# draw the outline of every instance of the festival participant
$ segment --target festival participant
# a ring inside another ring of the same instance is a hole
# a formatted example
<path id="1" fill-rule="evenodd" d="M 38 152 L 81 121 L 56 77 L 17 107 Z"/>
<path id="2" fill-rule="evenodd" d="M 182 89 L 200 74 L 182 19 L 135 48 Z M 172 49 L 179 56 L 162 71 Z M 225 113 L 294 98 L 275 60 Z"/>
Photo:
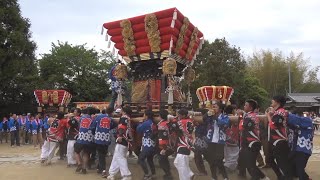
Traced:
<path id="1" fill-rule="evenodd" d="M 239 151 L 239 127 L 238 122 L 232 122 L 228 128 L 226 130 L 226 144 L 224 148 L 224 154 L 225 160 L 224 165 L 228 171 L 234 171 L 236 170 L 238 165 Z M 232 116 L 233 115 L 234 108 L 232 105 L 228 105 L 226 108 L 225 113 Z"/>
<path id="2" fill-rule="evenodd" d="M 155 139 L 157 131 L 157 127 L 155 123 L 154 122 L 154 113 L 150 110 L 146 110 L 144 114 L 144 117 L 145 121 L 138 125 L 137 130 L 138 133 L 142 133 L 143 134 L 142 143 L 142 150 L 140 154 L 139 155 L 138 162 L 142 168 L 144 172 L 144 176 L 143 178 L 144 180 L 148 180 L 153 179 L 151 178 L 155 176 L 155 168 L 153 160 L 156 150 L 156 143 Z M 147 164 L 148 164 L 151 171 L 150 175 L 149 172 Z M 147 159 L 147 163 L 145 162 Z"/>
<path id="3" fill-rule="evenodd" d="M 76 142 L 76 136 L 78 135 L 79 131 L 79 126 L 80 116 L 81 110 L 78 108 L 73 111 L 73 114 L 68 121 L 67 128 L 67 138 L 68 142 L 67 147 L 67 166 L 69 167 L 73 166 L 77 164 L 76 162 L 74 150 L 74 145 Z"/>
<path id="4" fill-rule="evenodd" d="M 245 164 L 245 168 L 247 168 L 252 180 L 261 180 L 259 179 L 269 180 L 269 178 L 265 176 L 257 166 L 256 164 L 256 160 L 259 152 L 261 148 L 261 143 L 259 135 L 260 134 L 259 129 L 260 122 L 259 119 L 254 111 L 255 110 L 257 106 L 257 102 L 251 99 L 247 100 L 246 100 L 244 107 L 244 110 L 246 113 L 243 118 L 243 120 L 239 126 L 239 128 L 241 132 L 241 152 L 240 154 L 245 162 L 242 164 Z"/>
<path id="5" fill-rule="evenodd" d="M 26 140 L 26 144 L 30 144 L 34 143 L 32 141 L 32 125 L 31 118 L 30 120 L 31 115 L 32 114 L 28 113 L 26 119 L 26 137 L 27 135 Z"/>
<path id="6" fill-rule="evenodd" d="M 112 95 L 111 100 L 109 104 L 109 107 L 116 108 L 115 106 L 117 98 L 119 93 L 123 93 L 127 101 L 130 102 L 130 98 L 129 91 L 127 91 L 127 87 L 126 87 L 124 82 L 120 80 L 116 79 L 115 75 L 115 71 L 116 67 L 120 64 L 122 64 L 120 60 L 119 60 L 117 64 L 113 66 L 108 74 L 111 81 L 111 85 Z"/>
<path id="7" fill-rule="evenodd" d="M 42 121 L 42 139 L 46 139 L 46 135 L 49 128 L 48 119 L 49 119 L 49 115 L 45 115 L 45 116 Z"/>
<path id="8" fill-rule="evenodd" d="M 90 159 L 88 165 L 88 169 L 93 169 L 93 167 L 92 166 L 96 164 L 97 151 L 96 144 L 93 143 L 92 150 L 90 154 Z M 94 120 L 95 120 L 96 117 L 101 114 L 101 113 L 100 109 L 96 108 L 94 108 L 94 114 L 91 115 L 91 119 Z"/>
<path id="9" fill-rule="evenodd" d="M 296 114 L 289 114 L 288 119 L 288 123 L 289 131 L 288 135 L 289 139 L 290 154 L 289 157 L 295 173 L 299 180 L 311 180 L 305 170 L 308 160 L 312 153 L 313 143 L 313 126 L 312 119 L 308 117 L 304 117 L 302 112 L 293 112 Z"/>
<path id="10" fill-rule="evenodd" d="M 27 122 L 25 114 L 24 114 L 20 116 L 18 120 L 20 126 L 19 137 L 20 135 L 21 144 L 25 145 L 26 143 L 26 120 Z"/>
<path id="11" fill-rule="evenodd" d="M 46 138 L 42 147 L 41 152 L 41 163 L 45 163 L 46 165 L 50 165 L 51 163 L 51 161 L 54 156 L 56 150 L 59 144 L 59 142 L 63 140 L 64 136 L 64 132 L 66 125 L 67 127 L 66 121 L 64 118 L 64 113 L 62 112 L 58 112 L 57 117 L 56 119 L 51 117 L 52 118 L 48 118 L 48 123 L 50 126 L 47 132 Z"/>
<path id="12" fill-rule="evenodd" d="M 268 121 L 260 121 L 260 140 L 262 144 L 262 147 L 263 153 L 265 157 L 265 161 L 264 163 L 263 158 L 261 154 L 260 152 L 257 157 L 258 167 L 266 168 L 270 168 L 270 159 L 269 157 L 270 153 L 268 147 Z M 260 111 L 260 109 L 259 104 L 257 108 L 255 111 L 258 115 Z"/>
<path id="13" fill-rule="evenodd" d="M 194 126 L 192 120 L 188 118 L 188 111 L 185 109 L 181 109 L 178 111 L 179 119 L 178 121 L 179 129 L 177 133 L 178 139 L 177 155 L 174 161 L 174 164 L 178 171 L 179 177 L 180 180 L 189 180 L 194 178 L 194 173 L 191 171 L 189 163 L 189 156 L 193 147 L 193 139 L 192 135 L 194 128 Z"/>
<path id="14" fill-rule="evenodd" d="M 96 126 L 94 140 L 98 154 L 98 160 L 99 160 L 97 172 L 100 174 L 106 169 L 106 155 L 108 151 L 108 146 L 109 146 L 111 142 L 110 135 L 111 137 L 110 130 L 112 129 L 116 127 L 116 126 L 112 119 L 108 114 L 112 114 L 113 110 L 113 108 L 109 108 L 107 109 L 102 111 L 102 114 L 100 114 L 95 118 L 95 122 Z"/>
<path id="15" fill-rule="evenodd" d="M 174 150 L 170 143 L 170 137 L 171 124 L 169 120 L 167 120 L 168 118 L 168 114 L 169 114 L 167 110 L 162 110 L 159 112 L 161 120 L 160 121 L 158 124 L 158 141 L 160 151 L 159 158 L 159 164 L 160 166 L 163 170 L 165 174 L 163 177 L 164 180 L 172 180 L 173 178 L 171 173 L 169 160 L 168 157 L 174 153 Z"/>
<path id="16" fill-rule="evenodd" d="M 291 167 L 288 159 L 289 149 L 286 130 L 287 126 L 286 124 L 288 115 L 287 111 L 283 108 L 286 102 L 286 98 L 283 96 L 274 96 L 272 100 L 271 107 L 274 108 L 270 110 L 266 113 L 269 123 L 268 137 L 269 145 L 269 149 L 272 153 L 270 156 L 270 160 L 271 166 L 273 170 L 279 179 L 286 179 L 291 180 L 293 175 Z"/>
<path id="17" fill-rule="evenodd" d="M 218 168 L 224 179 L 227 180 L 228 178 L 223 162 L 224 156 L 224 147 L 226 139 L 226 130 L 230 123 L 229 117 L 224 113 L 225 108 L 225 104 L 218 102 L 218 103 L 213 105 L 213 107 L 214 111 L 215 111 L 213 116 L 208 116 L 207 120 L 208 126 L 207 138 L 208 142 L 208 149 L 207 153 L 206 158 L 209 163 L 212 176 L 213 179 L 216 180 L 217 178 L 217 174 L 216 169 Z"/>
<path id="18" fill-rule="evenodd" d="M 119 61 L 116 65 L 112 67 L 109 73 L 109 78 L 111 81 L 112 97 L 110 102 L 109 107 L 115 108 L 115 103 L 117 99 L 119 91 L 119 90 L 122 86 L 122 82 L 117 80 L 115 76 L 114 75 L 115 71 L 114 73 L 116 66 L 121 62 Z"/>
<path id="19" fill-rule="evenodd" d="M 109 176 L 106 178 L 109 180 L 113 180 L 115 179 L 115 175 L 120 171 L 122 178 L 122 180 L 130 180 L 132 179 L 130 170 L 129 170 L 128 166 L 127 157 L 128 147 L 130 146 L 132 137 L 131 138 L 130 128 L 127 126 L 130 126 L 131 120 L 130 122 L 130 117 L 132 113 L 131 109 L 128 107 L 124 107 L 121 113 L 122 114 L 118 124 L 117 131 L 117 135 L 115 151 L 113 157 L 109 170 Z"/>
<path id="20" fill-rule="evenodd" d="M 9 129 L 10 131 L 9 127 L 9 123 L 7 117 L 4 117 L 2 122 L 3 126 L 3 138 L 4 138 L 6 143 L 8 143 Z"/>
<path id="21" fill-rule="evenodd" d="M 106 155 L 110 156 L 113 156 L 115 148 L 116 142 L 117 128 L 113 128 L 115 129 L 111 129 L 110 133 L 111 135 L 111 143 L 108 147 L 108 154 Z M 119 114 L 121 113 L 121 109 L 118 109 L 113 112 L 115 113 L 109 114 L 108 115 L 109 117 L 113 117 L 113 114 Z M 107 174 L 106 172 L 103 174 Z"/>
<path id="22" fill-rule="evenodd" d="M 34 147 L 35 148 L 37 148 L 37 145 L 39 145 L 41 149 L 42 145 L 42 141 L 41 130 L 41 122 L 39 118 L 39 115 L 36 115 L 36 117 L 32 116 L 30 117 L 32 129 L 31 128 L 33 141 Z"/>
<path id="23" fill-rule="evenodd" d="M 82 115 L 80 119 L 80 123 L 79 134 L 76 142 L 74 146 L 74 148 L 76 155 L 76 159 L 78 167 L 77 166 L 76 172 L 81 172 L 82 174 L 86 174 L 88 168 L 90 156 L 90 153 L 91 155 L 94 144 L 95 125 L 95 121 L 90 117 L 95 113 L 95 110 L 92 108 L 87 108 L 82 111 Z M 82 151 L 82 158 L 80 154 Z"/>
<path id="24" fill-rule="evenodd" d="M 18 121 L 17 116 L 18 115 L 14 114 L 10 117 L 9 124 L 10 133 L 11 141 L 11 147 L 14 147 L 14 145 L 19 146 L 20 146 L 20 142 L 19 135 L 20 126 Z"/>
<path id="25" fill-rule="evenodd" d="M 195 147 L 194 154 L 194 160 L 197 168 L 199 172 L 198 175 L 201 176 L 207 176 L 207 172 L 204 165 L 203 156 L 206 152 L 208 147 L 206 140 L 206 133 L 207 125 L 204 121 L 203 123 L 195 122 L 195 136 L 194 149 Z M 203 116 L 206 116 L 208 110 L 204 109 L 202 109 L 200 110 Z"/>

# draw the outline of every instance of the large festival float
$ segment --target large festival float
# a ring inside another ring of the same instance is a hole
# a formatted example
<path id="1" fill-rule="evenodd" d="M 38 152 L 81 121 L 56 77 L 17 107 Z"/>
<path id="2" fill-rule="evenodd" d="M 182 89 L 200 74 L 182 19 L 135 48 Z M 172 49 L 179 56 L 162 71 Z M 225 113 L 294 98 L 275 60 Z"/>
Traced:
<path id="1" fill-rule="evenodd" d="M 170 113 L 174 114 L 176 109 L 185 108 L 191 110 L 192 101 L 190 91 L 186 92 L 182 92 L 181 81 L 184 81 L 188 85 L 194 81 L 196 72 L 191 68 L 201 48 L 204 41 L 203 33 L 185 16 L 176 8 L 172 8 L 165 10 L 121 20 L 104 23 L 102 33 L 106 31 L 105 38 L 108 42 L 108 47 L 114 44 L 113 50 L 116 54 L 121 56 L 124 63 L 119 63 L 115 70 L 115 78 L 122 82 L 130 75 L 132 83 L 131 96 L 131 101 L 122 103 L 122 97 L 123 91 L 119 91 L 118 102 L 125 106 L 130 106 L 133 110 L 132 120 L 136 121 L 140 120 L 145 109 L 150 108 L 156 113 L 161 109 L 167 109 Z M 201 108 L 205 108 L 212 109 L 212 104 L 217 101 L 221 101 L 227 103 L 230 99 L 234 91 L 232 87 L 224 86 L 205 86 L 199 88 L 196 93 L 199 100 Z M 201 113 L 190 111 L 196 121 L 202 121 Z M 233 121 L 237 121 L 239 117 L 229 117 Z"/>
<path id="2" fill-rule="evenodd" d="M 124 102 L 124 105 L 129 106 L 133 109 L 133 117 L 142 117 L 144 109 L 151 107 L 156 112 L 163 108 L 167 109 L 172 112 L 176 109 L 183 108 L 191 108 L 190 93 L 186 96 L 182 91 L 180 84 L 182 79 L 189 84 L 195 79 L 195 73 L 192 66 L 201 47 L 203 42 L 203 33 L 196 27 L 176 8 L 172 8 L 165 10 L 156 12 L 126 19 L 104 23 L 103 27 L 107 29 L 106 34 L 109 44 L 113 43 L 117 52 L 123 59 L 128 67 L 116 68 L 119 72 L 117 78 L 123 80 L 126 75 L 126 70 L 130 68 L 130 74 L 132 82 L 131 97 L 131 102 Z M 122 63 L 118 66 L 124 66 Z"/>

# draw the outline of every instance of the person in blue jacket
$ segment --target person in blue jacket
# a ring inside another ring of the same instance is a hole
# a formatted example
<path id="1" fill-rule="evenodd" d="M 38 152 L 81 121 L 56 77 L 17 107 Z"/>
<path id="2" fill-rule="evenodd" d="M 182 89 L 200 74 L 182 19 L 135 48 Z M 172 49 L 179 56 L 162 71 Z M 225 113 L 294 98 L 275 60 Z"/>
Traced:
<path id="1" fill-rule="evenodd" d="M 157 126 L 154 122 L 154 113 L 150 110 L 146 110 L 145 113 L 145 121 L 138 125 L 137 130 L 137 132 L 143 134 L 142 143 L 142 150 L 140 154 L 139 155 L 138 162 L 142 168 L 144 172 L 144 179 L 147 180 L 152 179 L 152 176 L 154 176 L 156 172 L 155 173 L 155 168 L 153 160 L 156 150 L 156 140 Z M 148 169 L 147 164 L 148 163 L 148 164 L 151 171 L 152 175 L 149 174 L 149 170 Z M 147 161 L 147 163 L 144 161 L 148 160 Z"/>
<path id="2" fill-rule="evenodd" d="M 9 121 L 9 125 L 11 140 L 11 147 L 14 147 L 14 145 L 19 146 L 20 146 L 20 141 L 19 134 L 20 126 L 18 121 L 17 116 L 18 115 L 14 114 L 10 117 Z"/>
<path id="3" fill-rule="evenodd" d="M 124 81 L 120 80 L 117 80 L 115 76 L 114 77 L 115 70 L 117 66 L 117 65 L 122 64 L 120 60 L 119 60 L 116 65 L 113 66 L 108 74 L 108 77 L 111 81 L 111 89 L 112 91 L 111 100 L 109 104 L 109 107 L 115 108 L 115 103 L 117 99 L 118 95 L 119 92 L 124 94 L 124 98 L 125 97 L 127 101 L 130 101 L 130 96 L 129 92 L 126 87 Z M 124 92 L 120 92 L 121 89 Z"/>
<path id="4" fill-rule="evenodd" d="M 27 144 L 26 143 L 26 130 L 25 132 L 26 126 L 26 115 L 24 114 L 22 115 L 20 115 L 18 119 L 19 127 L 20 125 L 19 134 L 20 140 L 23 145 Z"/>
<path id="5" fill-rule="evenodd" d="M 212 176 L 213 179 L 217 179 L 217 171 L 216 173 L 217 168 L 218 168 L 224 179 L 228 179 L 228 176 L 225 169 L 223 161 L 224 157 L 224 148 L 226 141 L 226 129 L 230 126 L 230 122 L 229 118 L 227 114 L 225 114 L 225 109 L 226 105 L 221 102 L 216 102 L 218 103 L 213 105 L 216 110 L 212 116 L 209 114 L 206 120 L 206 122 L 208 125 L 207 139 L 208 145 L 207 153 L 204 154 L 206 159 L 209 163 Z"/>
<path id="6" fill-rule="evenodd" d="M 26 130 L 25 128 L 26 132 L 26 144 L 31 144 L 32 142 L 32 131 L 31 133 L 32 126 L 30 118 L 31 114 L 29 112 L 26 117 Z"/>
<path id="7" fill-rule="evenodd" d="M 43 141 L 42 140 L 42 132 L 41 127 L 42 121 L 41 123 L 40 115 L 36 115 L 36 117 L 33 116 L 35 115 L 31 115 L 30 117 L 31 123 L 31 130 L 32 136 L 34 147 L 35 148 L 37 148 L 38 144 L 40 149 L 42 146 Z"/>
<path id="8" fill-rule="evenodd" d="M 90 155 L 93 151 L 94 147 L 95 124 L 95 122 L 92 118 L 92 115 L 95 114 L 95 109 L 90 107 L 90 108 L 85 109 L 82 111 L 82 115 L 80 119 L 80 124 L 79 133 L 78 137 L 74 146 L 74 150 L 76 154 L 76 159 L 78 167 L 77 166 L 76 172 L 82 172 L 80 173 L 85 174 L 87 173 L 87 169 L 89 165 L 89 161 Z M 80 154 L 82 151 L 82 158 Z"/>
<path id="9" fill-rule="evenodd" d="M 108 151 L 108 147 L 111 143 L 111 138 L 112 134 L 111 133 L 111 129 L 115 129 L 116 125 L 108 114 L 112 114 L 113 110 L 114 109 L 109 107 L 108 109 L 104 110 L 102 110 L 102 114 L 100 114 L 95 118 L 95 122 L 96 126 L 94 139 L 96 146 L 96 147 L 98 154 L 98 161 L 99 159 L 98 168 L 98 173 L 101 174 L 106 168 L 106 161 L 105 159 Z"/>
<path id="10" fill-rule="evenodd" d="M 46 139 L 46 132 L 48 131 L 49 127 L 48 121 L 49 117 L 49 115 L 45 115 L 45 116 L 42 121 L 42 138 L 45 139 Z"/>
<path id="11" fill-rule="evenodd" d="M 294 171 L 299 179 L 300 180 L 309 180 L 309 177 L 305 170 L 308 160 L 312 153 L 313 143 L 313 126 L 312 119 L 309 117 L 304 117 L 302 112 L 296 111 L 295 110 L 294 114 L 289 114 L 288 119 L 288 129 L 289 127 L 288 135 L 288 139 L 289 147 L 291 151 L 289 157 L 292 163 L 291 163 L 294 167 Z"/>

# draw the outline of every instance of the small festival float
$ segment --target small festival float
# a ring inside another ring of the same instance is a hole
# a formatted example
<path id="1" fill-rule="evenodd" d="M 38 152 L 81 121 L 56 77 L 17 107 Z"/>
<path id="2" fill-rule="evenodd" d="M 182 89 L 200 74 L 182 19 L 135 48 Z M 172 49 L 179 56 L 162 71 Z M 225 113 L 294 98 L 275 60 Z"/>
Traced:
<path id="1" fill-rule="evenodd" d="M 57 113 L 58 111 L 67 112 L 68 112 L 68 108 L 67 107 L 71 100 L 72 96 L 68 91 L 62 90 L 35 90 L 34 93 L 36 100 L 38 104 L 37 112 L 40 113 Z"/>

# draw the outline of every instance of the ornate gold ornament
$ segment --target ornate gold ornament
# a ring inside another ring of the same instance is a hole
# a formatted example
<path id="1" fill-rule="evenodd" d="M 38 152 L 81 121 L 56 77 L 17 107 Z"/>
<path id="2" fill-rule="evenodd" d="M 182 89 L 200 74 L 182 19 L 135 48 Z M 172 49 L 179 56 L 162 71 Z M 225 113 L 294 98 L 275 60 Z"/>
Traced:
<path id="1" fill-rule="evenodd" d="M 195 27 L 192 33 L 189 45 L 187 50 L 186 57 L 188 59 L 192 58 L 191 56 L 192 54 L 193 48 L 197 40 L 198 33 L 198 29 L 199 28 Z"/>
<path id="2" fill-rule="evenodd" d="M 133 31 L 131 26 L 131 22 L 127 19 L 122 21 L 121 22 L 120 24 L 122 28 L 122 33 L 124 44 L 124 49 L 127 53 L 128 56 L 131 56 L 136 55 L 135 51 L 136 49 L 134 37 Z"/>
<path id="3" fill-rule="evenodd" d="M 149 44 L 151 48 L 151 52 L 156 53 L 154 52 L 159 52 L 161 51 L 160 46 L 161 42 L 160 33 L 158 29 L 158 22 L 157 18 L 155 14 L 149 14 L 145 16 L 145 31 L 147 32 L 147 36 L 149 41 Z"/>
<path id="4" fill-rule="evenodd" d="M 118 64 L 115 68 L 114 73 L 115 78 L 118 80 L 122 79 L 126 79 L 128 75 L 128 71 L 126 65 L 122 64 Z"/>
<path id="5" fill-rule="evenodd" d="M 42 91 L 42 102 L 43 104 L 47 104 L 49 99 L 47 91 Z"/>
<path id="6" fill-rule="evenodd" d="M 175 53 L 178 54 L 180 53 L 178 52 L 182 49 L 184 41 L 184 38 L 186 34 L 189 24 L 190 23 L 188 18 L 186 16 L 183 21 L 183 24 L 180 29 L 178 40 L 176 44 Z"/>
<path id="7" fill-rule="evenodd" d="M 177 65 L 176 60 L 175 60 L 171 58 L 167 58 L 167 59 L 163 61 L 163 66 L 162 68 L 163 74 L 168 75 L 175 75 L 176 73 Z"/>

